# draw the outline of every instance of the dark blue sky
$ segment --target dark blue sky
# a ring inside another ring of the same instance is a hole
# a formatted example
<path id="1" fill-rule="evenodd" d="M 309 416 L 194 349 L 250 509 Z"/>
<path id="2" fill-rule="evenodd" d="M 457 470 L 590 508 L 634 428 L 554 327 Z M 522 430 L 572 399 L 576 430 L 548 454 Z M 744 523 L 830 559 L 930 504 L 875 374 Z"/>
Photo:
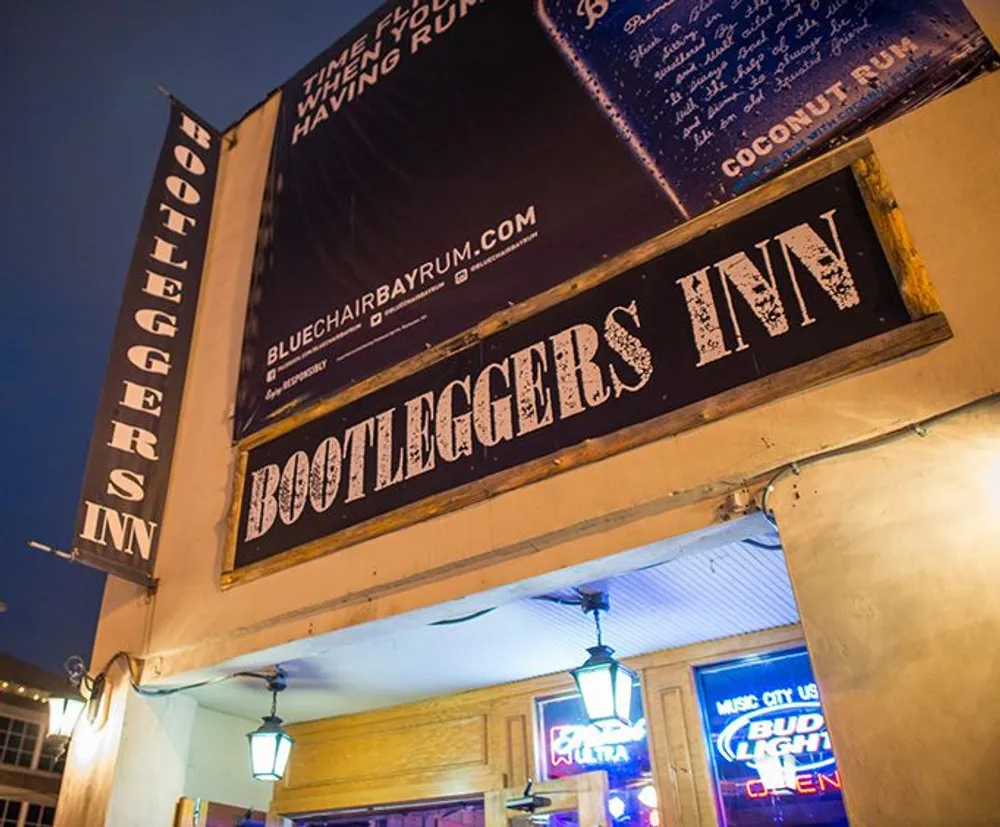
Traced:
<path id="1" fill-rule="evenodd" d="M 5 4 L 0 12 L 0 68 L 5 116 L 0 136 L 0 467 L 0 599 L 10 606 L 0 617 L 0 649 L 56 671 L 71 652 L 89 656 L 104 577 L 98 573 L 25 548 L 29 538 L 69 548 L 86 453 L 129 258 L 166 125 L 168 104 L 153 88 L 160 82 L 217 128 L 229 125 L 379 4 L 376 0 L 176 0 L 167 4 L 145 0 L 32 0 Z"/>

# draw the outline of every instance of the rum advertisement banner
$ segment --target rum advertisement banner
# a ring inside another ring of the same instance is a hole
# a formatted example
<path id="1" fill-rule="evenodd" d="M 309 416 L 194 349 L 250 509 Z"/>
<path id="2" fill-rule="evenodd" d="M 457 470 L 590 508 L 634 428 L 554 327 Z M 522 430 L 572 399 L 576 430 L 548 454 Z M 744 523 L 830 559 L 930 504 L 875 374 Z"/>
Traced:
<path id="1" fill-rule="evenodd" d="M 234 568 L 249 566 L 292 549 L 324 544 L 329 538 L 421 501 L 435 503 L 423 516 L 463 506 L 490 489 L 486 483 L 537 461 L 542 472 L 520 476 L 509 488 L 572 465 L 560 453 L 588 444 L 585 460 L 599 458 L 598 441 L 608 437 L 607 454 L 623 448 L 610 442 L 631 427 L 644 442 L 660 434 L 648 425 L 682 409 L 908 325 L 910 318 L 850 167 L 563 301 L 436 363 L 246 451 L 232 546 Z M 889 358 L 891 347 L 882 343 L 871 358 Z M 810 382 L 830 376 L 812 372 Z"/>
<path id="2" fill-rule="evenodd" d="M 446 0 L 400 0 L 388 2 L 283 86 L 246 324 L 234 432 L 237 440 L 308 404 L 469 330 L 491 314 L 520 303 L 832 147 L 959 85 L 996 64 L 996 53 L 959 0 Z"/>
<path id="3" fill-rule="evenodd" d="M 93 567 L 145 584 L 152 577 L 195 318 L 219 158 L 219 135 L 183 105 L 171 99 L 170 121 L 145 208 L 128 273 L 87 462 L 73 546 L 73 554 Z"/>

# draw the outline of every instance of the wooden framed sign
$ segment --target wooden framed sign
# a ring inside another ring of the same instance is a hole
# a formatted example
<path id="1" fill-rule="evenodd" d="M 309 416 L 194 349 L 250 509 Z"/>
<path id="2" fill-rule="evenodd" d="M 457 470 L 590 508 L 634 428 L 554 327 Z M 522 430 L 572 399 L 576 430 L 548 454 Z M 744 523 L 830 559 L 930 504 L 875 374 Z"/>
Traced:
<path id="1" fill-rule="evenodd" d="M 657 239 L 472 331 L 463 347 L 417 369 L 405 364 L 363 387 L 351 389 L 307 418 L 294 418 L 241 444 L 223 585 L 255 577 L 468 504 L 946 339 L 950 335 L 871 149 L 863 143 L 841 151 Z"/>

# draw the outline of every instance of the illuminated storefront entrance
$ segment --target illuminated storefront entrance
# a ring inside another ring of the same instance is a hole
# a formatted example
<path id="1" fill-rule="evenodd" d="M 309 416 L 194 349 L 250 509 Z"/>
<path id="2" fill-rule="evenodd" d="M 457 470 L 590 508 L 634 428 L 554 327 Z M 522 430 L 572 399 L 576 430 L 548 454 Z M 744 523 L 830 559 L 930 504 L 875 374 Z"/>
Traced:
<path id="1" fill-rule="evenodd" d="M 398 633 L 383 645 L 352 646 L 331 654 L 342 685 L 366 683 L 374 693 L 385 691 L 371 682 L 381 674 L 395 688 L 422 681 L 421 701 L 290 727 L 297 744 L 286 783 L 276 789 L 275 808 L 303 827 L 502 827 L 575 827 L 581 823 L 578 807 L 590 799 L 610 827 L 665 827 L 847 826 L 842 785 L 802 632 L 780 541 L 774 527 L 758 515 L 734 521 L 722 532 L 687 535 L 650 546 L 652 562 L 595 580 L 552 582 L 546 590 L 486 609 L 460 613 Z M 593 631 L 574 599 L 593 590 L 607 591 L 612 607 L 602 621 L 606 641 L 635 673 L 629 721 L 592 722 L 568 672 L 583 659 Z M 456 694 L 433 693 L 432 686 L 478 680 L 481 687 Z M 558 802 L 523 811 L 527 780 L 535 781 L 531 794 Z M 325 800 L 350 803 L 347 807 L 313 807 Z M 496 683 L 500 674 L 515 675 L 514 682 Z"/>
<path id="2" fill-rule="evenodd" d="M 841 782 L 806 650 L 801 645 L 691 667 L 699 702 L 708 764 L 701 770 L 711 778 L 718 827 L 756 827 L 769 824 L 791 827 L 847 827 Z M 528 814 L 505 807 L 509 821 L 523 827 L 577 827 L 580 823 L 578 781 L 593 784 L 592 778 L 601 776 L 597 799 L 609 827 L 663 827 L 678 821 L 663 810 L 651 761 L 650 735 L 639 683 L 634 686 L 636 716 L 631 724 L 588 724 L 579 695 L 570 691 L 535 699 L 536 758 L 541 780 L 530 790 L 551 802 Z M 464 801 L 430 802 L 374 808 L 367 811 L 338 812 L 295 818 L 296 827 L 499 827 L 486 821 L 487 802 L 480 798 Z M 520 788 L 506 789 L 504 805 L 524 796 Z M 669 794 L 664 805 L 672 806 Z"/>
<path id="3" fill-rule="evenodd" d="M 694 671 L 720 827 L 754 827 L 760 825 L 844 827 L 848 824 L 842 797 L 842 785 L 806 648 L 798 647 L 695 667 Z M 634 687 L 636 716 L 632 723 L 589 724 L 577 693 L 539 699 L 536 705 L 538 763 L 547 778 L 562 778 L 598 769 L 607 772 L 610 788 L 607 807 L 612 824 L 621 827 L 661 827 L 662 818 L 651 768 L 647 723 L 638 682 Z M 571 816 L 553 817 L 554 823 L 575 823 Z"/>

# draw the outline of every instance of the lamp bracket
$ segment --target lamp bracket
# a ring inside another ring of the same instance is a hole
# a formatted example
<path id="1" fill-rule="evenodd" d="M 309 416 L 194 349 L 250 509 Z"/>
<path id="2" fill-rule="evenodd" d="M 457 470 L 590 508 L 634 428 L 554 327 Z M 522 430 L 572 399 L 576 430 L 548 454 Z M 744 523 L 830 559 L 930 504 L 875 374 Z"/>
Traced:
<path id="1" fill-rule="evenodd" d="M 87 718 L 90 724 L 94 725 L 98 719 L 106 685 L 106 675 L 102 672 L 93 678 L 89 696 L 87 700 L 85 710 Z"/>
<path id="2" fill-rule="evenodd" d="M 601 611 L 606 612 L 610 610 L 610 600 L 607 592 L 599 591 L 595 592 L 580 592 L 580 601 L 581 608 L 584 613 L 588 613 Z"/>
<path id="3" fill-rule="evenodd" d="M 529 778 L 522 796 L 506 800 L 505 805 L 507 809 L 516 810 L 533 814 L 537 810 L 549 806 L 552 802 L 549 798 L 532 794 L 533 784 L 533 780 Z"/>
<path id="4" fill-rule="evenodd" d="M 275 666 L 274 672 L 268 675 L 266 679 L 267 683 L 268 691 L 275 693 L 283 691 L 287 686 L 287 673 L 279 666 Z"/>

